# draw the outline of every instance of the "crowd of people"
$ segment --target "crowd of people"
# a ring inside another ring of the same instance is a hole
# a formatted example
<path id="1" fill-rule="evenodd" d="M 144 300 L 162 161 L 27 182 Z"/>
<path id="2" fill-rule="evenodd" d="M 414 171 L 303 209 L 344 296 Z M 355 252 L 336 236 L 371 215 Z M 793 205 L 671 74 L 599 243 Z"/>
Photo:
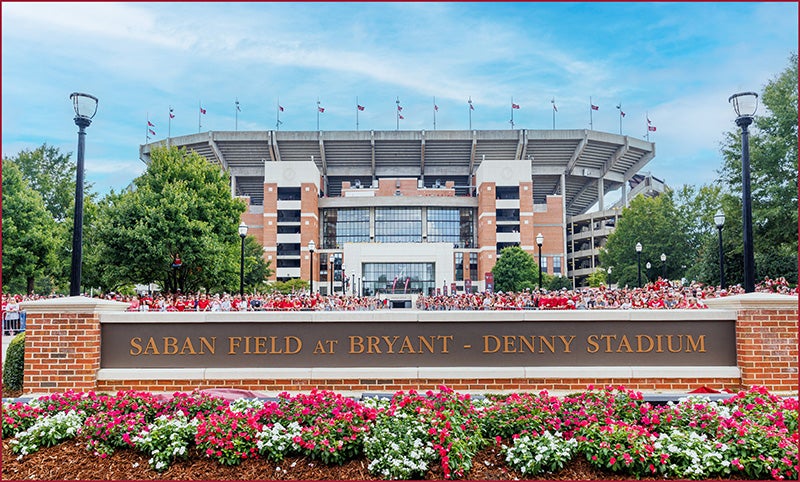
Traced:
<path id="1" fill-rule="evenodd" d="M 604 286 L 593 288 L 563 289 L 555 291 L 539 290 L 528 290 L 520 292 L 488 292 L 423 295 L 417 297 L 416 310 L 558 310 L 639 309 L 705 309 L 707 299 L 744 293 L 744 289 L 739 285 L 724 288 L 698 283 L 684 285 L 659 278 L 641 288 L 615 288 Z M 290 294 L 273 293 L 240 295 L 224 293 L 220 294 L 195 293 L 122 295 L 118 293 L 99 294 L 94 297 L 129 303 L 128 311 L 149 312 L 217 312 L 246 311 L 368 311 L 392 308 L 390 300 L 378 297 L 360 297 L 343 294 L 326 295 L 303 291 Z M 53 297 L 57 295 L 16 295 L 4 294 L 2 299 L 3 321 L 25 319 L 19 308 L 20 302 Z M 765 278 L 756 286 L 756 291 L 797 296 L 797 287 L 791 287 L 784 278 Z"/>

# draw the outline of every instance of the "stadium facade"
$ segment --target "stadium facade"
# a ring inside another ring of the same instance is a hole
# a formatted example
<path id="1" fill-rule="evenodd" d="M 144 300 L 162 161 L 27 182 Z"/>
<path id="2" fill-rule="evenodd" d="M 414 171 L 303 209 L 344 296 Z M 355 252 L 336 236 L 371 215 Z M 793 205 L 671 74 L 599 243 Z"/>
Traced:
<path id="1" fill-rule="evenodd" d="M 315 290 L 324 293 L 357 290 L 363 294 L 425 292 L 440 290 L 484 290 L 492 279 L 488 276 L 502 247 L 517 245 L 538 260 L 537 234 L 543 234 L 542 265 L 546 273 L 569 277 L 579 287 L 597 266 L 597 255 L 623 206 L 644 177 L 636 175 L 655 155 L 655 143 L 627 136 L 589 130 L 516 130 L 418 131 L 299 131 L 207 132 L 173 138 L 140 146 L 140 158 L 147 163 L 153 147 L 167 144 L 193 150 L 231 173 L 231 195 L 243 197 L 249 205 L 242 219 L 264 248 L 264 256 L 275 272 L 273 279 L 313 278 Z M 613 206 L 604 206 L 606 194 L 620 189 L 620 201 Z M 312 240 L 316 248 L 312 255 L 308 247 Z"/>

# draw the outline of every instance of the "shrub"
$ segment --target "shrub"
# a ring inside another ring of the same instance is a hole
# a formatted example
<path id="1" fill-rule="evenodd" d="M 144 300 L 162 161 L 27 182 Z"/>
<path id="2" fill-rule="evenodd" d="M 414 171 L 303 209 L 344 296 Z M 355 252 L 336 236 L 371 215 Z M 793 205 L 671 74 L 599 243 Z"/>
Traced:
<path id="1" fill-rule="evenodd" d="M 25 334 L 21 332 L 13 338 L 7 349 L 5 362 L 3 366 L 3 385 L 9 390 L 17 391 L 23 389 L 24 370 Z"/>

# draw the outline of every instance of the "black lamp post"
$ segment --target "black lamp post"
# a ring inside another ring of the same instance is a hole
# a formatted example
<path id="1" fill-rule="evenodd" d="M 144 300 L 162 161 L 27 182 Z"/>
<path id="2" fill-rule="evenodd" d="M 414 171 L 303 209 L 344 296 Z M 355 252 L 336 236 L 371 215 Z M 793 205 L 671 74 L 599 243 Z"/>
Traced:
<path id="1" fill-rule="evenodd" d="M 755 272 L 751 200 L 750 177 L 749 142 L 749 135 L 748 126 L 752 123 L 757 107 L 757 101 L 758 95 L 754 92 L 743 92 L 732 95 L 729 99 L 737 116 L 736 123 L 742 130 L 742 195 L 743 217 L 743 244 L 744 266 L 744 289 L 746 293 L 755 292 Z"/>
<path id="2" fill-rule="evenodd" d="M 638 278 L 638 286 L 640 289 L 642 285 L 641 280 L 641 255 L 642 247 L 641 243 L 637 242 L 635 246 L 635 248 L 637 255 Z"/>
<path id="3" fill-rule="evenodd" d="M 646 276 L 648 283 L 650 282 L 649 271 L 651 268 L 652 264 L 648 261 L 646 264 Z"/>
<path id="4" fill-rule="evenodd" d="M 544 236 L 540 233 L 536 236 L 536 242 L 539 249 L 538 257 L 539 271 L 539 279 L 538 286 L 541 291 L 542 285 L 542 248 Z"/>
<path id="5" fill-rule="evenodd" d="M 334 276 L 333 271 L 334 261 L 335 259 L 333 254 L 330 254 L 328 259 L 329 263 L 328 275 L 329 281 L 329 296 L 333 294 L 333 280 Z"/>
<path id="6" fill-rule="evenodd" d="M 238 228 L 238 233 L 241 239 L 241 245 L 240 268 L 240 294 L 243 298 L 244 284 L 244 258 L 245 240 L 248 230 L 248 226 L 242 221 Z"/>
<path id="7" fill-rule="evenodd" d="M 667 278 L 667 272 L 666 261 L 667 257 L 665 253 L 662 253 L 660 257 L 660 258 L 662 262 L 662 273 L 663 271 L 662 277 L 665 281 Z"/>
<path id="8" fill-rule="evenodd" d="M 313 293 L 314 288 L 313 279 L 313 272 L 314 262 L 313 257 L 316 247 L 314 241 L 310 240 L 308 244 L 308 248 L 310 255 L 310 272 L 309 276 L 310 282 L 310 293 Z"/>
<path id="9" fill-rule="evenodd" d="M 714 216 L 714 221 L 716 226 L 718 230 L 719 250 L 719 259 L 720 281 L 720 289 L 725 289 L 724 261 L 722 232 L 724 225 L 725 221 L 725 217 L 724 212 L 720 209 Z"/>
<path id="10" fill-rule="evenodd" d="M 612 267 L 609 266 L 607 269 L 608 278 L 607 281 L 609 287 L 611 287 L 612 284 L 611 279 L 612 271 Z"/>
<path id="11" fill-rule="evenodd" d="M 74 92 L 70 95 L 76 115 L 74 121 L 79 128 L 76 176 L 75 205 L 73 232 L 73 245 L 70 284 L 70 296 L 79 296 L 81 289 L 82 245 L 83 205 L 84 177 L 85 128 L 89 126 L 97 110 L 98 99 L 90 94 Z"/>

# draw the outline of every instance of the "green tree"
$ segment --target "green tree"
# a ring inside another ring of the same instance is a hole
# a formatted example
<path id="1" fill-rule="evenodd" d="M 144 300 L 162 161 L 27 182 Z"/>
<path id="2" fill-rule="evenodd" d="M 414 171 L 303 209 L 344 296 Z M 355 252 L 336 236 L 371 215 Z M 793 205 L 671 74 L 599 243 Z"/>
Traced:
<path id="1" fill-rule="evenodd" d="M 495 291 L 519 291 L 529 288 L 534 288 L 538 286 L 538 266 L 533 259 L 533 257 L 518 246 L 511 246 L 502 249 L 495 265 L 492 269 L 495 287 Z"/>
<path id="2" fill-rule="evenodd" d="M 107 290 L 133 283 L 158 283 L 166 290 L 196 291 L 202 287 L 210 291 L 223 290 L 238 291 L 240 240 L 237 230 L 241 213 L 246 209 L 243 201 L 231 197 L 229 175 L 195 152 L 174 148 L 160 148 L 152 151 L 150 164 L 145 172 L 134 181 L 134 189 L 118 194 L 113 192 L 105 198 L 95 227 L 98 246 L 95 255 L 101 284 Z M 263 263 L 260 249 L 258 257 L 248 256 L 248 263 Z M 178 256 L 182 262 L 179 270 L 171 267 Z M 250 273 L 265 272 L 262 268 L 252 268 Z"/>
<path id="3" fill-rule="evenodd" d="M 57 244 L 55 236 L 56 224 L 45 208 L 44 203 L 40 195 L 28 185 L 16 163 L 6 158 L 2 165 L 2 218 L 3 222 L 2 235 L 3 240 L 2 261 L 4 288 L 11 292 L 33 292 L 36 278 L 47 275 L 56 262 L 55 251 Z"/>
<path id="4" fill-rule="evenodd" d="M 608 284 L 607 281 L 607 270 L 600 268 L 595 271 L 587 277 L 587 282 L 590 287 L 599 287 L 604 284 Z"/>
<path id="5" fill-rule="evenodd" d="M 797 174 L 798 150 L 798 55 L 794 53 L 790 56 L 788 67 L 766 84 L 759 98 L 761 107 L 750 129 L 750 153 L 753 231 L 757 279 L 764 276 L 784 276 L 788 279 L 797 280 L 798 202 Z M 723 164 L 718 172 L 726 194 L 735 197 L 741 198 L 741 130 L 735 127 L 726 134 L 722 144 Z M 729 234 L 733 235 L 736 230 L 741 236 L 741 199 L 739 199 L 738 211 L 726 212 L 726 230 L 731 227 Z M 741 276 L 729 278 L 731 284 L 743 281 Z M 734 264 L 740 266 L 743 262 L 740 254 Z"/>
<path id="6" fill-rule="evenodd" d="M 56 147 L 45 144 L 32 150 L 27 149 L 20 151 L 14 158 L 4 158 L 4 162 L 10 160 L 17 164 L 29 186 L 40 194 L 44 202 L 45 207 L 56 221 L 64 221 L 74 203 L 76 163 L 71 160 L 71 153 L 64 154 Z M 86 185 L 86 190 L 89 190 L 90 185 Z"/>
<path id="7" fill-rule="evenodd" d="M 667 257 L 667 278 L 678 279 L 683 276 L 683 266 L 689 266 L 694 256 L 686 218 L 679 213 L 673 200 L 673 192 L 669 190 L 653 198 L 638 196 L 631 200 L 629 207 L 625 208 L 614 232 L 609 237 L 605 247 L 600 254 L 600 260 L 603 267 L 613 266 L 613 276 L 615 284 L 622 286 L 636 286 L 638 279 L 638 266 L 635 245 L 640 242 L 642 246 L 641 258 L 642 284 L 646 283 L 646 271 L 645 266 L 648 261 L 652 264 L 651 274 L 654 278 L 662 274 L 660 256 L 663 252 Z"/>

